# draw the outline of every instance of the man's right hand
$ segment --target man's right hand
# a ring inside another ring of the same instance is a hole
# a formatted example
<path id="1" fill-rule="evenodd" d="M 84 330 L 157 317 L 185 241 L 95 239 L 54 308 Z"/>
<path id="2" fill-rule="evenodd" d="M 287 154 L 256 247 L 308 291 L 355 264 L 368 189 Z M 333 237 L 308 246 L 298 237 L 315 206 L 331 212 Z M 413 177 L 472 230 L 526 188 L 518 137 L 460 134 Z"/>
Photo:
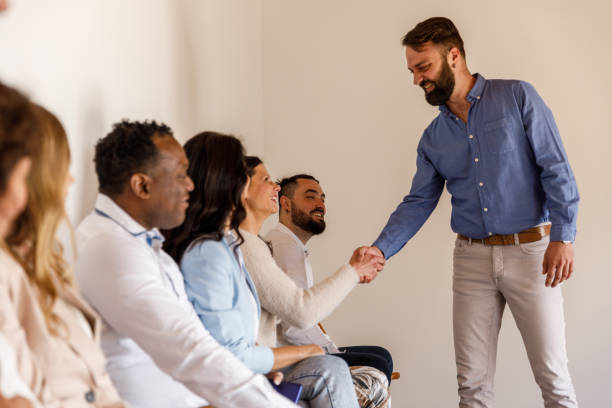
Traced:
<path id="1" fill-rule="evenodd" d="M 380 250 L 375 247 L 368 247 L 365 246 L 358 248 L 354 251 L 349 263 L 356 271 L 360 279 L 360 283 L 368 283 L 375 279 L 378 273 L 384 268 L 385 260 Z"/>

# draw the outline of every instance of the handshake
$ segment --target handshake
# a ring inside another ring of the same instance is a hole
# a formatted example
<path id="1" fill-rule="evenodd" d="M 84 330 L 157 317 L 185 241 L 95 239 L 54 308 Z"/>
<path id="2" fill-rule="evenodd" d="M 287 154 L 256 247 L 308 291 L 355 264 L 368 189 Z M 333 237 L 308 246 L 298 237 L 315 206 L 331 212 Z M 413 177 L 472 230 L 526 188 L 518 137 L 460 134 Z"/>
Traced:
<path id="1" fill-rule="evenodd" d="M 368 283 L 375 279 L 378 273 L 384 269 L 385 259 L 381 251 L 376 247 L 371 247 L 363 246 L 356 249 L 353 253 L 349 263 L 356 271 L 359 277 L 361 283 Z"/>

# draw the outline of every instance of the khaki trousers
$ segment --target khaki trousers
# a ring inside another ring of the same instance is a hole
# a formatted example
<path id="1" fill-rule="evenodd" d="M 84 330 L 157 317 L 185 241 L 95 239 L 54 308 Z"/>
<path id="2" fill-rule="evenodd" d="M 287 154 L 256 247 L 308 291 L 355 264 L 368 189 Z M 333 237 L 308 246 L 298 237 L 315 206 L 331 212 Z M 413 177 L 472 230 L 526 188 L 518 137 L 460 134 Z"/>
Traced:
<path id="1" fill-rule="evenodd" d="M 545 275 L 541 274 L 543 257 L 549 241 L 548 236 L 539 241 L 525 244 L 501 246 L 490 246 L 456 239 L 453 261 L 454 266 L 453 283 L 453 326 L 460 408 L 494 407 L 494 379 L 498 337 L 504 309 L 507 303 L 521 334 L 535 379 L 541 390 L 545 408 L 578 407 L 576 397 L 568 369 L 565 336 L 565 326 L 563 310 L 563 300 L 560 285 L 555 288 L 545 287 Z"/>

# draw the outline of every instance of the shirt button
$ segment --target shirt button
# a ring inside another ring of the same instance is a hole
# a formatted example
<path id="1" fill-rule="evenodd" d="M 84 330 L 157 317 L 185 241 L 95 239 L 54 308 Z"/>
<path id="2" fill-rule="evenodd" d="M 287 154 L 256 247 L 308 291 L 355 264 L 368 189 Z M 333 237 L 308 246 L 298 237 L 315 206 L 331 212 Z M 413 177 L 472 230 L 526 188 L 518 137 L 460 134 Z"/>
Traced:
<path id="1" fill-rule="evenodd" d="M 488 208 L 485 207 L 484 210 L 484 212 L 488 212 Z"/>
<path id="2" fill-rule="evenodd" d="M 475 158 L 474 160 L 475 162 L 479 162 L 479 158 Z"/>
<path id="3" fill-rule="evenodd" d="M 91 390 L 86 393 L 85 394 L 85 400 L 89 403 L 93 403 L 95 400 L 95 394 L 93 390 Z"/>
<path id="4" fill-rule="evenodd" d="M 485 184 L 483 182 L 479 182 L 479 186 L 481 187 Z"/>
<path id="5" fill-rule="evenodd" d="M 470 139 L 473 139 L 474 136 L 471 134 L 467 137 Z"/>

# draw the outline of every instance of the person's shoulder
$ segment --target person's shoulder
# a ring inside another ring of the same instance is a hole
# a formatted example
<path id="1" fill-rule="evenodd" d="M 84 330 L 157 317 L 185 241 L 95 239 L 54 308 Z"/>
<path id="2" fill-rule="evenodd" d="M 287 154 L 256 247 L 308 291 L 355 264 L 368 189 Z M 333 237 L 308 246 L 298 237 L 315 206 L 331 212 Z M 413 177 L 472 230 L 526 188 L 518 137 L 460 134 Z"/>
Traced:
<path id="1" fill-rule="evenodd" d="M 19 263 L 15 260 L 13 256 L 4 249 L 0 249 L 0 283 L 4 285 L 9 283 L 20 280 L 24 275 L 23 269 Z"/>
<path id="2" fill-rule="evenodd" d="M 272 255 L 270 249 L 267 244 L 262 238 L 257 235 L 245 230 L 240 229 L 240 232 L 244 239 L 244 243 L 240 247 L 246 261 L 257 259 L 260 260 L 264 260 L 268 258 L 272 258 Z"/>
<path id="3" fill-rule="evenodd" d="M 535 92 L 535 87 L 529 82 L 524 80 L 512 79 L 488 79 L 486 84 L 488 92 L 498 93 L 503 92 L 511 92 L 515 94 L 515 95 L 528 93 Z"/>
<path id="4" fill-rule="evenodd" d="M 93 212 L 83 219 L 76 229 L 77 246 L 81 247 L 91 240 L 99 241 L 102 240 L 110 240 L 110 242 L 116 242 L 120 243 L 139 241 L 117 224 L 110 219 L 102 216 Z"/>
<path id="5" fill-rule="evenodd" d="M 296 240 L 291 234 L 284 230 L 278 227 L 275 227 L 267 233 L 263 238 L 270 243 L 274 248 L 281 247 L 287 248 L 298 247 Z"/>
<path id="6" fill-rule="evenodd" d="M 120 233 L 111 229 L 101 228 L 85 236 L 77 233 L 77 256 L 74 268 L 75 274 L 79 280 L 89 277 L 94 277 L 100 280 L 100 269 L 105 271 L 104 275 L 109 279 L 113 276 L 119 276 L 127 272 L 133 274 L 137 272 L 146 273 L 156 267 L 156 262 L 146 243 L 126 232 Z"/>
<path id="7" fill-rule="evenodd" d="M 127 233 L 117 233 L 116 231 L 105 229 L 101 229 L 85 236 L 81 234 L 77 234 L 77 244 L 79 252 L 79 256 L 92 250 L 101 255 L 118 255 L 125 256 L 131 253 L 139 253 L 146 252 L 146 244 L 137 238 Z"/>
<path id="8" fill-rule="evenodd" d="M 224 239 L 219 240 L 209 239 L 201 239 L 195 241 L 189 245 L 183 256 L 183 261 L 187 259 L 188 260 L 192 258 L 203 258 L 207 259 L 216 258 L 227 258 L 228 252 L 228 245 Z"/>
<path id="9" fill-rule="evenodd" d="M 279 225 L 276 225 L 275 227 L 270 230 L 264 235 L 264 239 L 265 239 L 273 244 L 277 243 L 278 242 L 286 240 L 289 237 L 288 234 L 280 229 Z"/>
<path id="10" fill-rule="evenodd" d="M 267 245 L 266 244 L 261 237 L 246 230 L 240 229 L 240 232 L 244 240 L 244 245 L 251 246 L 262 247 L 260 246 L 267 247 Z"/>

